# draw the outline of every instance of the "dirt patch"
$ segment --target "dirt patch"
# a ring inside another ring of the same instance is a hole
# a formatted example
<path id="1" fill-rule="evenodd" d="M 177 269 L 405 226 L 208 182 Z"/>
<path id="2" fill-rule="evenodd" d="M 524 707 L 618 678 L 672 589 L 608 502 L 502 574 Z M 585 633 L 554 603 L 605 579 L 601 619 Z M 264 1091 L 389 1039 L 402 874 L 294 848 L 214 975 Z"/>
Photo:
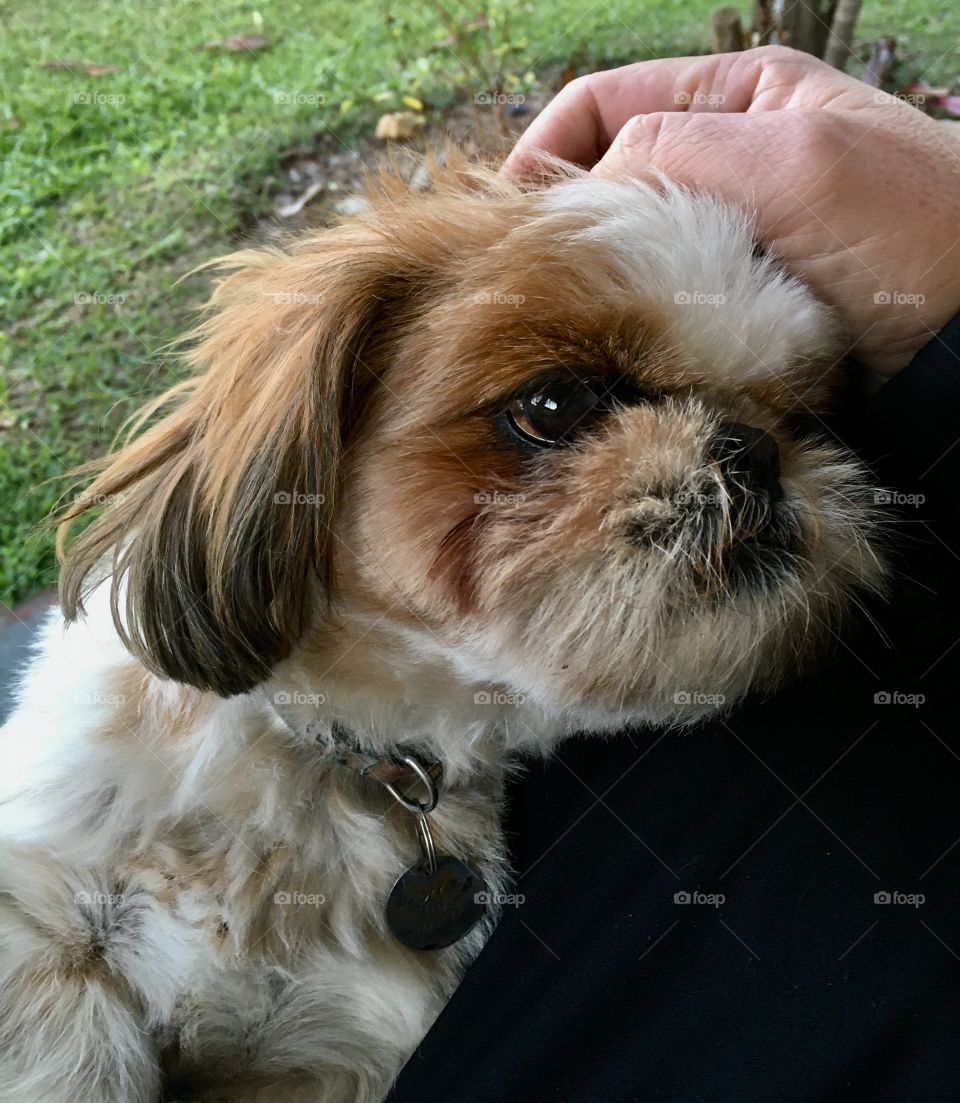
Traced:
<path id="1" fill-rule="evenodd" d="M 320 132 L 312 148 L 298 147 L 286 150 L 280 155 L 279 173 L 282 189 L 274 196 L 271 211 L 257 219 L 250 228 L 256 236 L 267 239 L 286 236 L 293 230 L 322 226 L 338 216 L 353 213 L 362 206 L 366 175 L 388 162 L 394 165 L 414 188 L 426 185 L 421 166 L 424 154 L 441 150 L 445 142 L 454 141 L 470 156 L 487 160 L 503 157 L 515 141 L 548 102 L 553 93 L 528 93 L 521 103 L 506 104 L 500 120 L 492 107 L 458 103 L 442 113 L 434 113 L 415 137 L 406 141 L 377 141 L 371 133 L 358 139 L 352 148 L 347 148 L 332 132 Z"/>

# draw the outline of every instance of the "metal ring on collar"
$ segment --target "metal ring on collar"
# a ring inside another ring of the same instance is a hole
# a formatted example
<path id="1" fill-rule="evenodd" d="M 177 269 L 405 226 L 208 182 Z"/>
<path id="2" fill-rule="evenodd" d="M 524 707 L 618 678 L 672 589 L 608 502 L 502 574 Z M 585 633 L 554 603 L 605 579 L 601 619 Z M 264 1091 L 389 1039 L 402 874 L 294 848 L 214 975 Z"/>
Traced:
<path id="1" fill-rule="evenodd" d="M 431 777 L 427 769 L 415 758 L 411 756 L 402 756 L 400 760 L 409 768 L 424 785 L 428 793 L 428 800 L 424 803 L 411 798 L 400 792 L 393 783 L 386 781 L 380 781 L 395 800 L 411 813 L 423 815 L 433 811 L 438 803 L 439 791 L 436 781 Z"/>

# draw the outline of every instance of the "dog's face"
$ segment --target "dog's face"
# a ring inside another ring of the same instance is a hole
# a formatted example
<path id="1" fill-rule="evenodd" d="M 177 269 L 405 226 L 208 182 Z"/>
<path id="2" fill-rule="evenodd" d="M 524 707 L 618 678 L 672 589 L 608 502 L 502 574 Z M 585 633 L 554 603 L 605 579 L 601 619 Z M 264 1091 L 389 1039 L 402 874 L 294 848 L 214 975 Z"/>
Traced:
<path id="1" fill-rule="evenodd" d="M 747 220 L 711 201 L 676 191 L 574 178 L 535 192 L 476 178 L 426 195 L 392 196 L 356 222 L 302 242 L 289 255 L 247 254 L 219 290 L 193 359 L 205 371 L 172 415 L 121 454 L 101 477 L 96 496 L 125 491 L 125 506 L 100 519 L 65 572 L 65 606 L 75 608 L 81 580 L 99 556 L 118 545 L 121 617 L 133 648 L 161 673 L 227 694 L 252 687 L 296 647 L 319 654 L 335 624 L 386 625 L 424 655 L 443 655 L 466 686 L 500 686 L 543 708 L 586 724 L 691 718 L 778 679 L 816 646 L 854 585 L 877 585 L 882 573 L 872 546 L 873 495 L 859 466 L 797 426 L 826 408 L 835 377 L 836 335 L 829 312 L 753 247 Z"/>

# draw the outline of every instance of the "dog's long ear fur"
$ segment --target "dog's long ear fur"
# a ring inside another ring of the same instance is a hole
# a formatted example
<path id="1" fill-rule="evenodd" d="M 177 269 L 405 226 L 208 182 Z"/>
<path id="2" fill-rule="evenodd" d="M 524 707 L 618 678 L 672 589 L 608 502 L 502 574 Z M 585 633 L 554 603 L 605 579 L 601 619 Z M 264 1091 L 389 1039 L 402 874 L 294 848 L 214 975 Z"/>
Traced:
<path id="1" fill-rule="evenodd" d="M 412 258 L 362 225 L 348 226 L 307 239 L 290 251 L 247 251 L 227 258 L 221 267 L 229 273 L 215 291 L 188 358 L 196 374 L 143 411 L 125 447 L 95 468 L 101 472 L 86 492 L 63 510 L 57 544 L 61 559 L 60 598 L 68 621 L 82 613 L 84 597 L 110 573 L 113 619 L 127 647 L 150 669 L 177 681 L 226 696 L 246 691 L 265 679 L 276 662 L 289 653 L 311 613 L 310 597 L 328 602 L 332 519 L 336 507 L 338 470 L 350 421 L 377 366 L 376 322 L 391 308 L 404 312 L 404 297 L 424 281 Z M 107 507 L 68 548 L 70 525 L 90 509 Z M 151 427 L 143 428 L 168 405 L 170 411 Z"/>

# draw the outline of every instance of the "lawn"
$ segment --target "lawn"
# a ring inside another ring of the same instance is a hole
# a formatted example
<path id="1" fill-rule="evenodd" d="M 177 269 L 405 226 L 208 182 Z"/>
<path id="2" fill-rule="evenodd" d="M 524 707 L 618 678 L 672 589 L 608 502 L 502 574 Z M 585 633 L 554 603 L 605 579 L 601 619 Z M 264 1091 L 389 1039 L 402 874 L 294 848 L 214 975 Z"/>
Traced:
<path id="1" fill-rule="evenodd" d="M 370 128 L 379 113 L 420 101 L 427 112 L 451 102 L 456 61 L 443 49 L 431 48 L 448 34 L 428 0 L 267 0 L 255 5 L 228 0 L 91 0 L 80 6 L 60 0 L 0 0 L 0 438 L 0 602 L 12 604 L 52 581 L 51 537 L 35 528 L 64 488 L 56 479 L 68 467 L 105 450 L 131 410 L 175 379 L 176 365 L 164 346 L 188 324 L 191 310 L 206 292 L 202 275 L 177 282 L 197 263 L 231 247 L 278 189 L 278 158 L 283 150 L 326 134 L 347 145 Z M 493 2 L 490 14 L 511 73 L 527 84 L 575 59 L 581 67 L 707 49 L 710 3 L 702 0 L 602 0 L 521 0 L 500 9 Z M 906 75 L 948 82 L 960 74 L 960 14 L 936 4 L 866 0 L 860 37 L 896 34 Z M 266 46 L 240 53 L 203 46 L 237 34 L 265 36 Z M 85 64 L 111 68 L 106 72 L 85 73 Z M 459 15 L 472 9 L 450 2 Z"/>

